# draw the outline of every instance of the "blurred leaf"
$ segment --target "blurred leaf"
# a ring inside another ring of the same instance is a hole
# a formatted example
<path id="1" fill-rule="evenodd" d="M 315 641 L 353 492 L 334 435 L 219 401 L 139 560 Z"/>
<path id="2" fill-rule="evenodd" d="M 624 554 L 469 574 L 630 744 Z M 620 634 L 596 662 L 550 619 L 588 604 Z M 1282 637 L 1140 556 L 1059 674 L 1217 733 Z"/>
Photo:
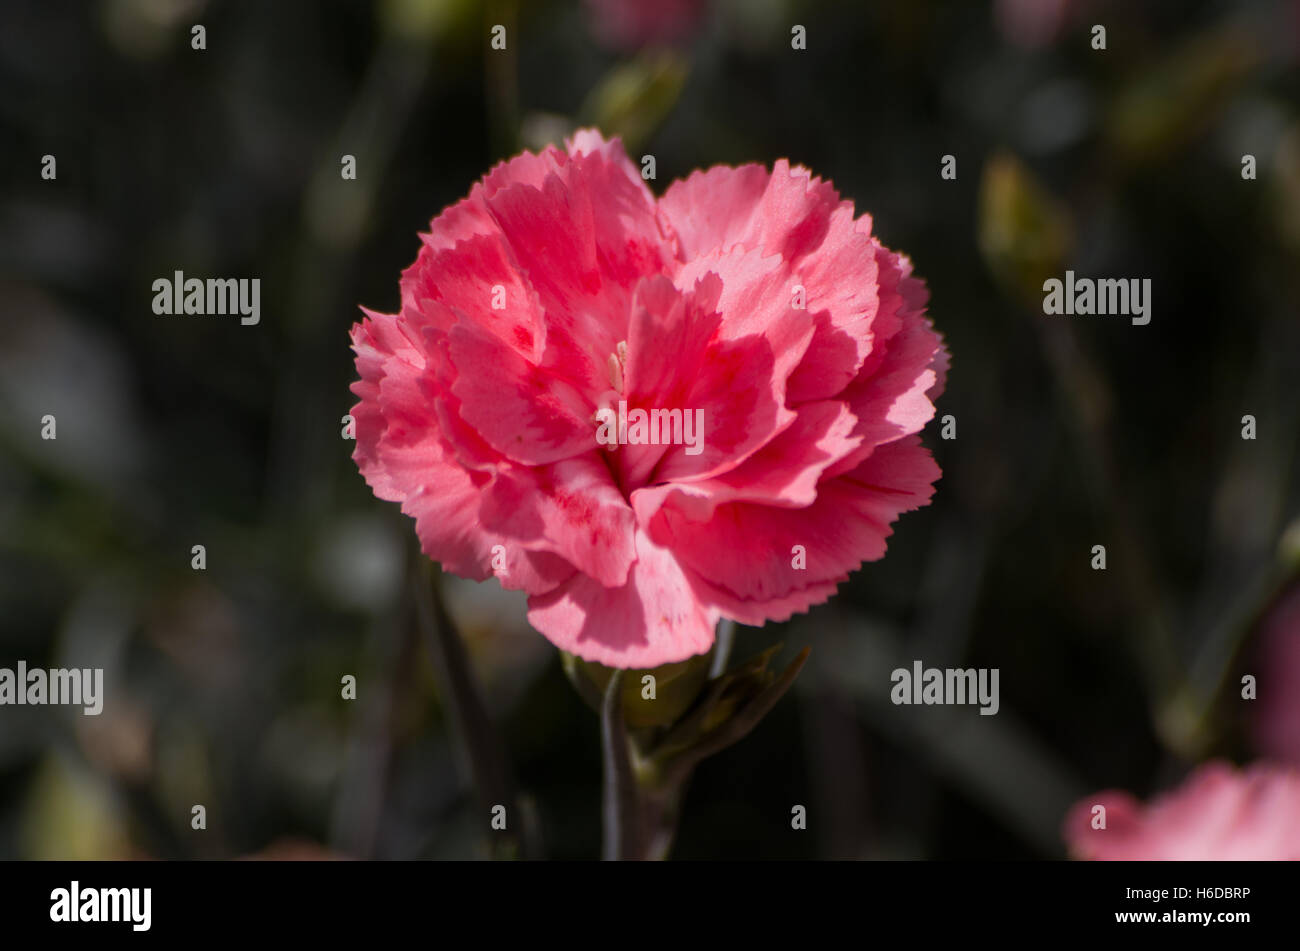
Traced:
<path id="1" fill-rule="evenodd" d="M 984 166 L 980 189 L 977 227 L 979 248 L 995 277 L 1016 297 L 1036 311 L 1041 304 L 1043 281 L 1062 272 L 1073 243 L 1073 224 L 1069 210 L 1047 191 L 1016 156 L 1006 151 L 993 154 Z"/>
<path id="2" fill-rule="evenodd" d="M 687 62 L 681 55 L 668 50 L 644 54 L 635 60 L 618 65 L 605 76 L 591 92 L 580 111 L 580 125 L 595 125 L 607 136 L 620 136 L 629 153 L 633 153 L 645 143 L 673 109 L 684 86 L 689 70 Z"/>
<path id="3" fill-rule="evenodd" d="M 21 824 L 25 857 L 34 860 L 67 860 L 80 861 L 119 860 L 130 857 L 130 844 L 126 827 L 106 788 L 90 774 L 72 770 L 56 756 L 51 756 L 41 767 L 32 785 L 26 813 Z"/>
<path id="4" fill-rule="evenodd" d="M 1153 162 L 1165 157 L 1212 123 L 1259 59 L 1259 53 L 1250 37 L 1238 30 L 1220 29 L 1191 38 L 1123 88 L 1115 100 L 1106 121 L 1106 138 L 1121 156 L 1131 162 Z"/>
<path id="5" fill-rule="evenodd" d="M 476 4 L 471 0 L 386 0 L 377 7 L 377 19 L 386 33 L 410 42 L 426 41 L 438 38 L 458 27 L 469 27 L 476 22 L 475 11 Z"/>
<path id="6" fill-rule="evenodd" d="M 1285 568 L 1294 571 L 1300 571 L 1300 519 L 1296 519 L 1290 523 L 1283 533 L 1278 548 L 1279 559 Z"/>

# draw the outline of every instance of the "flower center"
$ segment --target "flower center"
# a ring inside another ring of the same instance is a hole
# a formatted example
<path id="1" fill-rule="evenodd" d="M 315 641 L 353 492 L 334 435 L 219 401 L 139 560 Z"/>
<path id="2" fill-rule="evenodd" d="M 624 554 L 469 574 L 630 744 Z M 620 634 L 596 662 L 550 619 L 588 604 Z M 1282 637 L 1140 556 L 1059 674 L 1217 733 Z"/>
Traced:
<path id="1" fill-rule="evenodd" d="M 625 371 L 628 352 L 626 341 L 620 341 L 616 347 L 616 351 L 609 355 L 607 366 L 610 382 L 613 389 L 620 394 L 623 392 Z"/>

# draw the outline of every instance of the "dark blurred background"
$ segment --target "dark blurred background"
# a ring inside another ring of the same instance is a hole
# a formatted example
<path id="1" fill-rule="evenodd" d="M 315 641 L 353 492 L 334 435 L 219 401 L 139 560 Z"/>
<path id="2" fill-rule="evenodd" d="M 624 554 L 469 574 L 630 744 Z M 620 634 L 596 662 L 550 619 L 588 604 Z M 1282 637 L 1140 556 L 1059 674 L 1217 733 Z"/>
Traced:
<path id="1" fill-rule="evenodd" d="M 262 855 L 464 858 L 487 855 L 487 837 L 411 606 L 413 524 L 364 486 L 340 431 L 355 376 L 346 334 L 361 305 L 392 312 L 420 230 L 498 160 L 592 123 L 657 161 L 656 193 L 697 167 L 787 157 L 834 181 L 889 247 L 911 254 L 954 358 L 938 414 L 956 417 L 956 440 L 925 433 L 945 472 L 931 507 L 900 519 L 886 559 L 862 568 L 831 602 L 787 624 L 738 631 L 737 659 L 777 642 L 814 652 L 795 689 L 749 739 L 703 764 L 688 793 L 677 858 L 1062 858 L 1061 817 L 1073 800 L 1110 785 L 1148 796 L 1206 757 L 1253 758 L 1235 679 L 1250 666 L 1252 631 L 1287 574 L 1285 530 L 1299 516 L 1300 351 L 1300 6 L 1292 2 L 1023 0 L 996 2 L 733 0 L 681 4 L 681 21 L 647 40 L 598 0 L 387 0 L 375 3 L 14 0 L 0 11 L 0 312 L 0 665 L 104 667 L 109 692 L 100 718 L 54 707 L 0 707 L 0 858 L 223 857 Z M 600 840 L 598 721 L 564 678 L 555 649 L 527 627 L 521 598 L 447 577 L 443 588 L 552 858 L 595 857 Z M 1069 267 L 1082 276 L 1151 278 L 1153 320 L 1042 316 L 1042 280 Z M 888 672 L 912 663 L 1000 668 L 1001 709 L 893 707 Z M 154 316 L 151 282 L 174 273 L 261 279 L 261 321 Z M 491 25 L 507 26 L 507 50 L 489 49 Z M 808 831 L 791 830 L 792 805 L 808 807 Z M 956 157 L 957 180 L 940 179 L 941 156 Z M 791 49 L 792 25 L 807 27 L 807 50 Z M 340 178 L 342 155 L 356 156 L 357 180 Z M 357 700 L 341 699 L 340 678 L 357 677 Z M 207 570 L 191 569 L 192 545 L 206 546 Z M 191 829 L 192 805 L 206 806 L 207 830 Z M 1107 546 L 1107 570 L 1090 568 L 1095 544 Z M 57 440 L 40 438 L 44 415 L 57 417 Z M 192 25 L 206 27 L 206 50 L 191 49 Z M 45 154 L 57 157 L 57 179 L 40 177 Z M 1093 24 L 1106 25 L 1106 50 L 1093 49 Z M 1256 417 L 1257 439 L 1242 439 L 1243 415 Z"/>

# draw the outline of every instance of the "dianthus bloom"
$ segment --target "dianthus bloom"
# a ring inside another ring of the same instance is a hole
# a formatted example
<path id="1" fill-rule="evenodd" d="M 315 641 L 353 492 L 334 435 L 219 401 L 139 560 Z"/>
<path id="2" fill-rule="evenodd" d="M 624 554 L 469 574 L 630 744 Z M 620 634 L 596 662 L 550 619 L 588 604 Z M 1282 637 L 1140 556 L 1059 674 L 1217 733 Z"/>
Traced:
<path id="1" fill-rule="evenodd" d="M 1075 804 L 1065 820 L 1064 835 L 1072 853 L 1078 858 L 1104 860 L 1300 860 L 1300 773 L 1291 768 L 1262 763 L 1241 771 L 1218 761 L 1198 768 L 1179 789 L 1155 799 L 1145 808 L 1126 792 L 1106 791 Z M 1093 828 L 1094 806 L 1105 806 L 1106 829 Z"/>
<path id="2" fill-rule="evenodd" d="M 414 518 L 424 552 L 452 573 L 528 592 L 530 623 L 558 646 L 587 660 L 622 668 L 653 667 L 707 652 L 722 616 L 750 625 L 785 619 L 827 599 L 861 562 L 881 558 L 895 517 L 928 502 L 940 471 L 916 434 L 930 418 L 946 367 L 946 352 L 923 312 L 927 294 L 905 258 L 884 248 L 831 185 L 789 165 L 716 167 L 675 183 L 657 201 L 618 142 L 582 130 L 562 149 L 522 154 L 496 167 L 462 200 L 434 219 L 415 262 L 403 273 L 398 314 L 367 313 L 351 332 L 358 367 L 355 460 L 373 491 Z M 617 414 L 617 444 L 599 436 Z M 699 421 L 691 443 L 677 422 Z M 659 439 L 640 419 L 656 411 Z"/>

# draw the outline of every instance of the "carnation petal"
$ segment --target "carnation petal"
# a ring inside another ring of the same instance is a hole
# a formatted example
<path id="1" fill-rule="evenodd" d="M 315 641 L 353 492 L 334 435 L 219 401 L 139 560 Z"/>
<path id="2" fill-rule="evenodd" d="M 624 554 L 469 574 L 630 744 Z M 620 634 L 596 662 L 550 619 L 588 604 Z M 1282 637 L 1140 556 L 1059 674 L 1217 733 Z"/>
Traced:
<path id="1" fill-rule="evenodd" d="M 547 466 L 530 467 L 504 466 L 484 495 L 481 517 L 486 528 L 523 547 L 556 553 L 604 586 L 624 585 L 630 567 L 636 556 L 633 538 L 636 517 L 612 479 L 611 473 L 594 451 Z"/>
<path id="2" fill-rule="evenodd" d="M 450 391 L 460 400 L 461 417 L 498 451 L 516 462 L 535 465 L 551 463 L 586 452 L 595 446 L 594 429 L 589 425 L 590 405 L 585 396 L 568 383 L 558 380 L 539 367 L 528 362 L 494 336 L 469 321 L 456 324 L 449 336 L 449 353 L 458 375 Z"/>
<path id="3" fill-rule="evenodd" d="M 671 547 L 688 567 L 739 598 L 761 604 L 780 599 L 797 590 L 849 574 L 863 563 L 883 556 L 891 524 L 899 514 L 927 503 L 940 470 L 915 436 L 883 446 L 849 474 L 820 482 L 814 504 L 798 510 L 737 501 L 718 506 L 708 521 L 692 522 L 670 499 L 654 515 L 646 528 L 657 543 Z M 798 569 L 793 563 L 796 545 L 805 551 L 806 566 Z"/>
<path id="4" fill-rule="evenodd" d="M 750 164 L 735 168 L 720 166 L 693 173 L 685 179 L 673 182 L 659 201 L 660 213 L 676 238 L 680 259 L 689 261 L 715 250 L 727 250 L 742 243 L 750 228 L 750 221 L 770 179 L 770 173 L 761 165 Z"/>
<path id="5" fill-rule="evenodd" d="M 579 574 L 547 595 L 530 598 L 529 621 L 560 648 L 592 662 L 625 669 L 651 668 L 707 652 L 712 647 L 718 613 L 700 602 L 673 553 L 653 543 L 641 530 L 636 533 L 637 558 L 623 587 L 605 587 L 593 579 Z"/>
<path id="6" fill-rule="evenodd" d="M 717 506 L 728 502 L 745 501 L 790 508 L 804 508 L 814 503 L 822 473 L 831 465 L 856 449 L 862 439 L 852 433 L 857 420 L 844 403 L 828 400 L 801 406 L 793 423 L 734 469 L 703 481 L 669 483 L 637 489 L 630 497 L 641 524 L 649 524 L 660 507 L 670 498 L 690 521 L 705 521 L 711 517 Z"/>
<path id="7" fill-rule="evenodd" d="M 1263 762 L 1241 771 L 1224 762 L 1210 762 L 1196 769 L 1179 788 L 1159 796 L 1144 806 L 1125 793 L 1113 790 L 1090 796 L 1074 805 L 1064 818 L 1063 833 L 1072 854 L 1080 858 L 1098 860 L 1196 860 L 1201 861 L 1300 860 L 1300 771 Z M 1105 809 L 1105 828 L 1095 826 L 1098 805 Z"/>

